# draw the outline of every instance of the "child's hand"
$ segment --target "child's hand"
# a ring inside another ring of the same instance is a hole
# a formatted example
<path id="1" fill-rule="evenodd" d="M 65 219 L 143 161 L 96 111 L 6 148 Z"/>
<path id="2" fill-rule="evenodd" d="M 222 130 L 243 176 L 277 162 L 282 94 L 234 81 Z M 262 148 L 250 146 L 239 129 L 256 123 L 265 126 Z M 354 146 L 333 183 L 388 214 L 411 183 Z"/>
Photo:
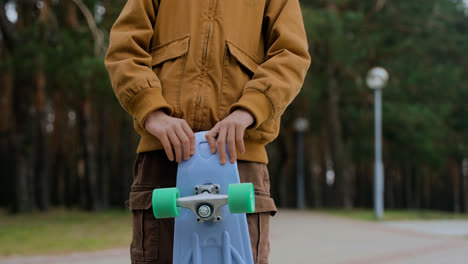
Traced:
<path id="1" fill-rule="evenodd" d="M 160 140 L 165 150 L 167 156 L 169 160 L 174 161 L 174 156 L 171 148 L 171 144 L 174 148 L 177 162 L 182 162 L 182 155 L 186 161 L 195 153 L 195 135 L 185 120 L 169 116 L 161 110 L 159 110 L 150 114 L 145 123 L 145 129 Z"/>
<path id="2" fill-rule="evenodd" d="M 216 142 L 215 137 L 218 136 L 217 145 L 218 145 L 220 161 L 221 164 L 225 164 L 227 159 L 226 154 L 226 140 L 228 145 L 229 150 L 230 162 L 233 163 L 237 160 L 236 151 L 236 144 L 239 149 L 239 151 L 242 155 L 245 151 L 244 141 L 243 139 L 244 133 L 246 128 L 250 126 L 254 121 L 253 116 L 247 111 L 242 109 L 238 109 L 233 112 L 228 116 L 224 119 L 216 124 L 205 136 L 209 143 L 213 154 L 216 153 Z"/>

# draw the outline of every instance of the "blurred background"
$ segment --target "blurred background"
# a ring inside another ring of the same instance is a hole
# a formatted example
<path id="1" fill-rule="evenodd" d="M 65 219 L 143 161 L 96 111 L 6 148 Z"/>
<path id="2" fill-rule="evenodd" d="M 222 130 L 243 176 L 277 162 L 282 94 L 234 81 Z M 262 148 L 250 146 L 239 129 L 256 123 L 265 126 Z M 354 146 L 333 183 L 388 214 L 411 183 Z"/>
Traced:
<path id="1" fill-rule="evenodd" d="M 323 217 L 335 217 L 375 224 L 374 212 L 374 93 L 366 82 L 367 73 L 375 66 L 383 67 L 390 77 L 382 91 L 382 141 L 384 221 L 397 220 L 458 219 L 466 223 L 468 210 L 468 0 L 301 0 L 312 63 L 301 93 L 284 114 L 281 131 L 277 140 L 268 146 L 272 196 L 280 208 L 306 208 L 300 211 L 284 210 L 290 219 L 305 217 L 304 212 L 317 221 Z M 124 206 L 132 179 L 138 135 L 133 130 L 132 119 L 120 106 L 112 90 L 103 60 L 108 44 L 109 30 L 125 4 L 125 0 L 0 0 L 0 174 L 0 256 L 48 254 L 103 249 L 128 246 L 131 232 L 131 215 Z M 382 263 L 369 261 L 356 263 Z"/>

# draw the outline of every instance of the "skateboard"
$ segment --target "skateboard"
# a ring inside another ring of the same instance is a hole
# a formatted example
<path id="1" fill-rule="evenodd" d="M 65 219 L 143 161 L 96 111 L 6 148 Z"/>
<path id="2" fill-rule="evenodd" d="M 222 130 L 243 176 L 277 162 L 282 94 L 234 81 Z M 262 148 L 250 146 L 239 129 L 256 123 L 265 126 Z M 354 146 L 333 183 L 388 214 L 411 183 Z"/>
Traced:
<path id="1" fill-rule="evenodd" d="M 154 189 L 152 199 L 153 214 L 157 218 L 175 218 L 173 264 L 232 264 L 236 263 L 253 264 L 253 260 L 247 222 L 245 213 L 254 213 L 255 203 L 254 189 L 252 183 L 240 183 L 238 172 L 237 163 L 232 164 L 228 162 L 224 165 L 219 164 L 219 155 L 211 153 L 209 144 L 205 137 L 206 131 L 196 133 L 196 142 L 195 153 L 189 160 L 179 163 L 177 173 L 177 182 L 175 188 L 164 188 Z"/>

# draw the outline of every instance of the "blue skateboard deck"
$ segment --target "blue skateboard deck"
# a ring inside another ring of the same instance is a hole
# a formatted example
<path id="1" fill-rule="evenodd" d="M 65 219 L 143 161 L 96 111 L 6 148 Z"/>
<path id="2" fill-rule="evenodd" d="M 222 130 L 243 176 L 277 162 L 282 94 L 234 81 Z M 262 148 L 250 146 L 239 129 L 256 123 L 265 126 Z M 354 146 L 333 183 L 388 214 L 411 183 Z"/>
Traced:
<path id="1" fill-rule="evenodd" d="M 253 260 L 247 222 L 245 214 L 231 214 L 228 205 L 221 206 L 222 216 L 220 221 L 197 222 L 197 217 L 194 212 L 186 208 L 181 208 L 179 216 L 175 218 L 173 264 L 233 264 L 237 263 L 248 264 L 253 264 Z M 229 184 L 240 182 L 236 163 L 232 164 L 228 161 L 225 165 L 220 165 L 218 153 L 212 154 L 208 143 L 205 137 L 206 132 L 195 133 L 196 139 L 196 145 L 195 154 L 187 161 L 183 161 L 178 165 L 177 180 L 177 186 L 181 198 L 194 195 L 194 186 L 219 184 L 219 193 L 228 195 L 228 188 Z"/>

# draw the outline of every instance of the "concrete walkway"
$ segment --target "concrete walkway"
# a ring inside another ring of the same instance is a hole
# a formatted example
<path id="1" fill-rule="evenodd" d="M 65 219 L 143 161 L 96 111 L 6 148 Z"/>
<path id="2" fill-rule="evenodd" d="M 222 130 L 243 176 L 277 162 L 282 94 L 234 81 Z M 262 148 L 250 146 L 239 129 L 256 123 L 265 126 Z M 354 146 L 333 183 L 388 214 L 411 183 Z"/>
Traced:
<path id="1" fill-rule="evenodd" d="M 420 232 L 439 235 L 443 235 L 459 237 L 468 237 L 468 220 L 442 220 L 440 221 L 390 221 L 383 223 L 386 225 L 403 229 Z"/>
<path id="2" fill-rule="evenodd" d="M 468 221 L 392 222 L 374 223 L 345 219 L 317 213 L 282 210 L 272 219 L 270 235 L 271 243 L 270 264 L 294 264 L 298 263 L 329 264 L 378 264 L 382 263 L 401 264 L 438 264 L 442 263 L 459 264 L 468 264 L 468 237 L 458 236 L 468 229 Z M 1 264 L 111 264 L 129 264 L 128 249 L 115 249 L 106 251 L 90 253 L 79 253 L 60 256 L 20 257 L 14 257 L 0 260 Z M 439 232 L 443 229 L 447 232 Z"/>
<path id="3" fill-rule="evenodd" d="M 414 231 L 407 227 L 403 228 L 387 223 L 378 223 L 358 221 L 307 212 L 281 211 L 274 219 L 271 234 L 271 249 L 270 262 L 274 264 L 278 263 L 307 263 L 330 264 L 378 264 L 382 263 L 403 264 L 439 264 L 443 263 L 458 264 L 468 264 L 468 238 L 464 238 L 432 234 L 428 232 Z M 468 229 L 468 221 L 464 221 L 464 227 Z"/>

